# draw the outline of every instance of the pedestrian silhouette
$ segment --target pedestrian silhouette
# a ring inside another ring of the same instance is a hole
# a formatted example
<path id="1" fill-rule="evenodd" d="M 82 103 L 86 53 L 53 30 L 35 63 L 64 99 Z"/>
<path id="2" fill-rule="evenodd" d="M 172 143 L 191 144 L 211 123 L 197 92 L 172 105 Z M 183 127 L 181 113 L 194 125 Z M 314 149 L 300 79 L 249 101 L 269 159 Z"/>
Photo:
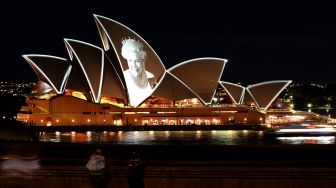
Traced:
<path id="1" fill-rule="evenodd" d="M 129 161 L 128 162 L 128 182 L 129 188 L 144 188 L 144 165 L 141 159 L 140 158 L 140 154 L 137 152 L 133 152 Z"/>
<path id="2" fill-rule="evenodd" d="M 92 187 L 95 188 L 106 188 L 107 186 L 108 180 L 108 176 L 106 167 L 105 162 L 105 158 L 102 154 L 102 150 L 98 149 L 90 156 L 90 159 L 87 164 L 86 166 L 90 171 L 91 178 L 92 182 Z"/>

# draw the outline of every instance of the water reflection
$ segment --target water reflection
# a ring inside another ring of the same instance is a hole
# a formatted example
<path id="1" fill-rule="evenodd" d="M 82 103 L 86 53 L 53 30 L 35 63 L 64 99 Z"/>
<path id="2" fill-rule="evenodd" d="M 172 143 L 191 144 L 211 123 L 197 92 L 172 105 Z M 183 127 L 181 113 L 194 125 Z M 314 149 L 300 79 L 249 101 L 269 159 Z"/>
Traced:
<path id="1" fill-rule="evenodd" d="M 276 139 L 280 141 L 278 142 L 289 144 L 334 144 L 335 142 L 335 136 L 319 136 L 317 137 L 279 137 Z"/>
<path id="2" fill-rule="evenodd" d="M 238 130 L 240 131 L 232 130 L 214 130 L 212 131 L 135 131 L 125 132 L 121 131 L 115 132 L 91 132 L 89 131 L 85 133 L 74 132 L 68 133 L 59 132 L 51 133 L 40 133 L 40 141 L 45 142 L 60 142 L 83 143 L 100 143 L 123 144 L 160 145 L 172 145 L 176 144 L 191 145 L 199 144 L 214 145 L 239 145 L 270 144 L 335 144 L 335 136 L 303 137 L 280 137 L 269 140 L 264 139 L 263 131 Z"/>

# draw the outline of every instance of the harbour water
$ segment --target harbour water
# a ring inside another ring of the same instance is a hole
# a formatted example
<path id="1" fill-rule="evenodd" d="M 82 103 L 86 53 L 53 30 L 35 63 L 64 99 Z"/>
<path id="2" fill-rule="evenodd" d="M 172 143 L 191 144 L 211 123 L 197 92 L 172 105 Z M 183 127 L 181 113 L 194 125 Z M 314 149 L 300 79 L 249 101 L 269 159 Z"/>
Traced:
<path id="1" fill-rule="evenodd" d="M 73 143 L 93 143 L 91 144 L 100 143 L 109 144 L 132 145 L 271 145 L 269 144 L 276 145 L 307 145 L 316 144 L 331 145 L 335 144 L 336 136 L 320 136 L 298 137 L 277 137 L 273 139 L 264 139 L 263 131 L 245 130 L 213 130 L 211 131 L 125 131 L 111 132 L 107 131 L 101 132 L 94 132 L 90 131 L 86 132 L 40 132 L 39 141 L 47 143 L 50 142 Z"/>

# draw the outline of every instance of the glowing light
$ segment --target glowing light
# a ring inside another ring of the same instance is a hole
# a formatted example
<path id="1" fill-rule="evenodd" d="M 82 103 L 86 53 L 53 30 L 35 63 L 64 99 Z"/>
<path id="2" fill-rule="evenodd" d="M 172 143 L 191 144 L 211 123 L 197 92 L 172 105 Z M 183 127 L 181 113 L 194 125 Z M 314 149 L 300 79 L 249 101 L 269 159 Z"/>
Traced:
<path id="1" fill-rule="evenodd" d="M 304 133 L 311 132 L 322 132 L 320 133 L 326 132 L 324 133 L 332 132 L 336 132 L 335 130 L 336 129 L 331 127 L 328 127 L 324 128 L 308 128 L 304 129 L 306 128 L 299 129 L 301 128 L 295 129 L 280 129 L 275 132 L 286 133 L 295 133 L 306 132 Z"/>
<path id="2" fill-rule="evenodd" d="M 85 93 L 75 91 L 73 93 L 72 91 L 72 96 L 83 100 L 87 100 L 87 99 L 84 94 Z"/>
<path id="3" fill-rule="evenodd" d="M 165 114 L 178 113 L 175 111 L 160 111 L 156 113 L 160 114 Z"/>

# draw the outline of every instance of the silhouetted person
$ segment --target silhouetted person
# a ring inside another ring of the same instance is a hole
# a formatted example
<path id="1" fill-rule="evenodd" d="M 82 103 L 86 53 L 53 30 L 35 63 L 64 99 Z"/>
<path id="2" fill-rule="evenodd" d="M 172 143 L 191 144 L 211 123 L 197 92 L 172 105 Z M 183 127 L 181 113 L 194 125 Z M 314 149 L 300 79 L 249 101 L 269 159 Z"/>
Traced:
<path id="1" fill-rule="evenodd" d="M 136 152 L 133 152 L 131 156 L 131 158 L 128 162 L 128 169 L 129 167 L 128 174 L 128 182 L 129 188 L 144 188 L 144 165 L 142 161 L 141 159 L 140 161 L 140 154 Z"/>
<path id="2" fill-rule="evenodd" d="M 102 154 L 102 150 L 98 149 L 90 156 L 90 159 L 88 163 L 87 162 L 87 167 L 90 171 L 92 183 L 92 187 L 95 188 L 107 188 L 108 178 L 107 170 L 105 164 L 105 158 Z"/>

